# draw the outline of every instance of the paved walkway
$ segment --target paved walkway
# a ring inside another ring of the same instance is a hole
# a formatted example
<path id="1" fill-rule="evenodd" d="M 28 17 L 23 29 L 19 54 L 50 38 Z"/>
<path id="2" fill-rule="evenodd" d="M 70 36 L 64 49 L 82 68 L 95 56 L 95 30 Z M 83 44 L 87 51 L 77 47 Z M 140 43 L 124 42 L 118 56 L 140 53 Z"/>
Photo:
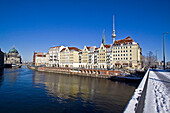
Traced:
<path id="1" fill-rule="evenodd" d="M 148 82 L 146 95 L 145 102 L 144 113 L 170 113 L 170 73 L 169 71 L 159 70 L 151 70 L 149 74 L 149 77 Z"/>

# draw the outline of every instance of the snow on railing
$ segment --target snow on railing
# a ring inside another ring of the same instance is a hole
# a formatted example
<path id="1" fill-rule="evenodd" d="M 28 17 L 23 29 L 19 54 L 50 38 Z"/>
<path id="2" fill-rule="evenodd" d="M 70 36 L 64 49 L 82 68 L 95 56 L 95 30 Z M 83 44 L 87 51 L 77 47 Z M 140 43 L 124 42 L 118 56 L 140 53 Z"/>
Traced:
<path id="1" fill-rule="evenodd" d="M 139 101 L 145 101 L 141 99 L 145 99 L 142 97 L 145 97 L 144 91 L 145 92 L 144 90 L 146 90 L 147 83 L 147 79 L 149 74 L 150 69 L 148 69 L 141 82 L 138 87 L 135 91 L 129 102 L 126 107 L 124 111 L 124 113 L 133 113 L 137 112 L 137 109 L 143 109 L 143 105 L 139 105 L 140 104 L 144 104 Z M 137 108 L 140 106 L 141 107 L 142 106 L 142 108 Z"/>

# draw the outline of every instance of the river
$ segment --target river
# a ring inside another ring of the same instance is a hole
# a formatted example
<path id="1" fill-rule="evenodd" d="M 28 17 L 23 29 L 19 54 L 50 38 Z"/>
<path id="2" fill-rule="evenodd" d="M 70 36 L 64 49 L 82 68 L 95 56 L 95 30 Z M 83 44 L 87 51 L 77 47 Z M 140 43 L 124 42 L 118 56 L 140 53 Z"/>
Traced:
<path id="1" fill-rule="evenodd" d="M 123 111 L 137 86 L 137 84 L 132 84 L 121 82 L 112 81 L 107 79 L 94 78 L 88 77 L 82 77 L 74 75 L 68 75 L 51 73 L 39 72 L 31 70 L 24 66 L 19 69 L 5 69 L 0 72 L 0 113 L 85 113 L 89 112 L 96 113 L 119 113 Z"/>

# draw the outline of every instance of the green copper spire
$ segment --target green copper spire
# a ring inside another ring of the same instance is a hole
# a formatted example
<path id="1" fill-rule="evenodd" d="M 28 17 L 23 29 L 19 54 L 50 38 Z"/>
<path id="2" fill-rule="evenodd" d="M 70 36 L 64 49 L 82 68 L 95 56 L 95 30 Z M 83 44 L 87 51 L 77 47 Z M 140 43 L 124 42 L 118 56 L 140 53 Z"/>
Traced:
<path id="1" fill-rule="evenodd" d="M 102 44 L 105 45 L 105 30 L 104 28 L 103 33 Z"/>

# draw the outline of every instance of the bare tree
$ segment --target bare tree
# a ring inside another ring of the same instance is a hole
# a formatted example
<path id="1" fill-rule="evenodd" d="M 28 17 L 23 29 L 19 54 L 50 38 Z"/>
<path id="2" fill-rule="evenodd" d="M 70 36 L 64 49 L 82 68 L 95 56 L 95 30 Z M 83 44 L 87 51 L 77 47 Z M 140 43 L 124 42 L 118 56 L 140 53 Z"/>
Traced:
<path id="1" fill-rule="evenodd" d="M 153 68 L 151 67 L 155 67 L 156 69 L 157 65 L 157 59 L 155 55 L 153 55 L 153 52 L 149 51 L 148 56 L 143 56 L 142 59 L 143 67 L 144 69 L 148 69 L 149 67 Z"/>

